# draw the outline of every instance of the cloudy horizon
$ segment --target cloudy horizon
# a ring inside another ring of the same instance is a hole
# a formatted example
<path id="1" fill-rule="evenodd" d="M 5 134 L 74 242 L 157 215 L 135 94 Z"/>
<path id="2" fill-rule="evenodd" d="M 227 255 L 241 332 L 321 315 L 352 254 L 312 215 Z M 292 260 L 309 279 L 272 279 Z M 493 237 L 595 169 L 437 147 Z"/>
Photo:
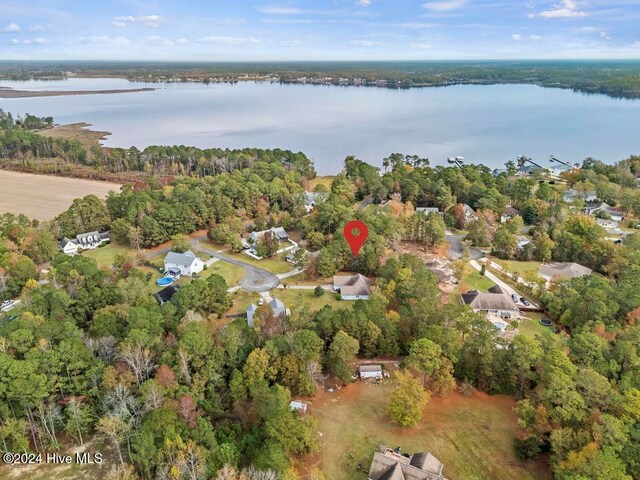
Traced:
<path id="1" fill-rule="evenodd" d="M 70 1 L 35 0 L 28 5 L 16 0 L 5 0 L 0 6 L 0 60 L 112 60 L 207 61 L 438 60 L 495 59 L 640 59 L 640 4 L 635 0 L 545 0 L 537 1 L 489 0 L 303 0 L 211 2 L 205 5 L 190 0 L 183 2 L 132 0 L 108 0 L 98 3 Z"/>

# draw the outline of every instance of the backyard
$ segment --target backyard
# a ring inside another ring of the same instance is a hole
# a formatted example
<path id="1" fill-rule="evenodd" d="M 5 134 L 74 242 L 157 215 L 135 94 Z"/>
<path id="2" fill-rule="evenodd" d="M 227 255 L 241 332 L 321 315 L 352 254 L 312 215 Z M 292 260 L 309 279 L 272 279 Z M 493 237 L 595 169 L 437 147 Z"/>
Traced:
<path id="1" fill-rule="evenodd" d="M 420 425 L 414 428 L 404 429 L 390 423 L 384 410 L 393 389 L 392 380 L 385 380 L 383 384 L 361 382 L 331 393 L 321 393 L 311 402 L 310 411 L 318 420 L 321 437 L 320 453 L 311 458 L 302 459 L 306 467 L 319 465 L 328 478 L 334 480 L 365 480 L 367 475 L 356 468 L 359 464 L 367 471 L 373 454 L 380 446 L 401 447 L 404 452 L 432 452 L 444 465 L 444 475 L 450 479 L 490 479 L 494 480 L 529 479 L 550 479 L 551 475 L 546 464 L 520 461 L 513 453 L 512 441 L 518 430 L 516 418 L 512 411 L 516 403 L 512 397 L 504 395 L 489 395 L 475 390 L 469 398 L 456 391 L 444 397 L 433 396 L 427 405 Z"/>
<path id="2" fill-rule="evenodd" d="M 282 301 L 288 308 L 295 309 L 303 306 L 308 306 L 312 312 L 319 310 L 325 305 L 329 305 L 335 308 L 350 308 L 354 303 L 350 301 L 341 301 L 336 299 L 336 295 L 330 291 L 325 291 L 325 294 L 319 297 L 315 296 L 313 289 L 289 289 L 276 289 L 271 291 L 271 295 Z"/>

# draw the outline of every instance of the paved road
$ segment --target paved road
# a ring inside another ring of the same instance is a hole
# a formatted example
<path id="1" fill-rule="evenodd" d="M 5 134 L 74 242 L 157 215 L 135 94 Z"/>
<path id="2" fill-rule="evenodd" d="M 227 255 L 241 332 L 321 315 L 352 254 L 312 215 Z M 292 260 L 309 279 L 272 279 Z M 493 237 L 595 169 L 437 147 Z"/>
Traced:
<path id="1" fill-rule="evenodd" d="M 450 243 L 449 255 L 454 259 L 458 259 L 462 257 L 464 250 L 462 242 L 464 235 L 445 234 L 445 240 Z M 469 254 L 470 260 L 477 260 L 484 257 L 485 255 L 483 252 L 474 247 L 469 247 Z"/>
<path id="2" fill-rule="evenodd" d="M 244 278 L 240 280 L 239 284 L 242 289 L 248 292 L 266 292 L 278 286 L 280 282 L 279 278 L 269 271 L 262 269 L 228 256 L 222 253 L 206 249 L 200 248 L 201 251 L 211 256 L 243 268 L 248 273 Z"/>

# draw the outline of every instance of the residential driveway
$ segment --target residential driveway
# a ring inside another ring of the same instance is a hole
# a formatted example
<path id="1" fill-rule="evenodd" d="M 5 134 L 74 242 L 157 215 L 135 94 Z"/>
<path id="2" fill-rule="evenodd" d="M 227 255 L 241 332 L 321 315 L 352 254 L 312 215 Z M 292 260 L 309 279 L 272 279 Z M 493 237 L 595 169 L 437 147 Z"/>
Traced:
<path id="1" fill-rule="evenodd" d="M 464 235 L 455 235 L 450 233 L 445 236 L 445 240 L 451 245 L 448 254 L 454 259 L 458 259 L 462 257 L 464 250 L 462 242 Z M 484 257 L 485 255 L 483 252 L 474 247 L 469 247 L 469 254 L 470 260 L 477 260 Z"/>
<path id="2" fill-rule="evenodd" d="M 250 292 L 266 292 L 278 286 L 280 282 L 279 278 L 269 271 L 262 269 L 228 256 L 222 253 L 210 250 L 200 248 L 201 251 L 213 257 L 243 268 L 247 274 L 239 283 L 240 287 L 245 291 Z"/>
<path id="3" fill-rule="evenodd" d="M 492 273 L 486 270 L 484 275 L 489 279 L 498 285 L 506 292 L 510 295 L 515 294 L 519 300 L 522 295 L 511 287 L 511 286 Z M 478 271 L 481 271 L 481 265 L 476 261 L 474 260 L 470 262 L 471 266 Z M 532 308 L 536 309 L 539 307 L 531 301 L 531 305 L 527 308 Z M 525 306 L 518 300 L 517 305 L 521 308 Z"/>

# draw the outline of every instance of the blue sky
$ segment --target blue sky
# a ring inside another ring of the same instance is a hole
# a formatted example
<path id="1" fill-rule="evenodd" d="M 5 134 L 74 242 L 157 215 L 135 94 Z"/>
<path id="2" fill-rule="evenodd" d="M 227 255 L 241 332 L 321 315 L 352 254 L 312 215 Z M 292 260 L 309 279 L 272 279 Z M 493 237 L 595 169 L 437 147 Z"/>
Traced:
<path id="1" fill-rule="evenodd" d="M 313 0 L 231 0 L 169 1 L 121 0 L 82 1 L 58 0 L 1 0 L 0 5 L 0 59 L 105 59 L 128 60 L 348 60 L 515 58 L 640 58 L 640 0 Z"/>

